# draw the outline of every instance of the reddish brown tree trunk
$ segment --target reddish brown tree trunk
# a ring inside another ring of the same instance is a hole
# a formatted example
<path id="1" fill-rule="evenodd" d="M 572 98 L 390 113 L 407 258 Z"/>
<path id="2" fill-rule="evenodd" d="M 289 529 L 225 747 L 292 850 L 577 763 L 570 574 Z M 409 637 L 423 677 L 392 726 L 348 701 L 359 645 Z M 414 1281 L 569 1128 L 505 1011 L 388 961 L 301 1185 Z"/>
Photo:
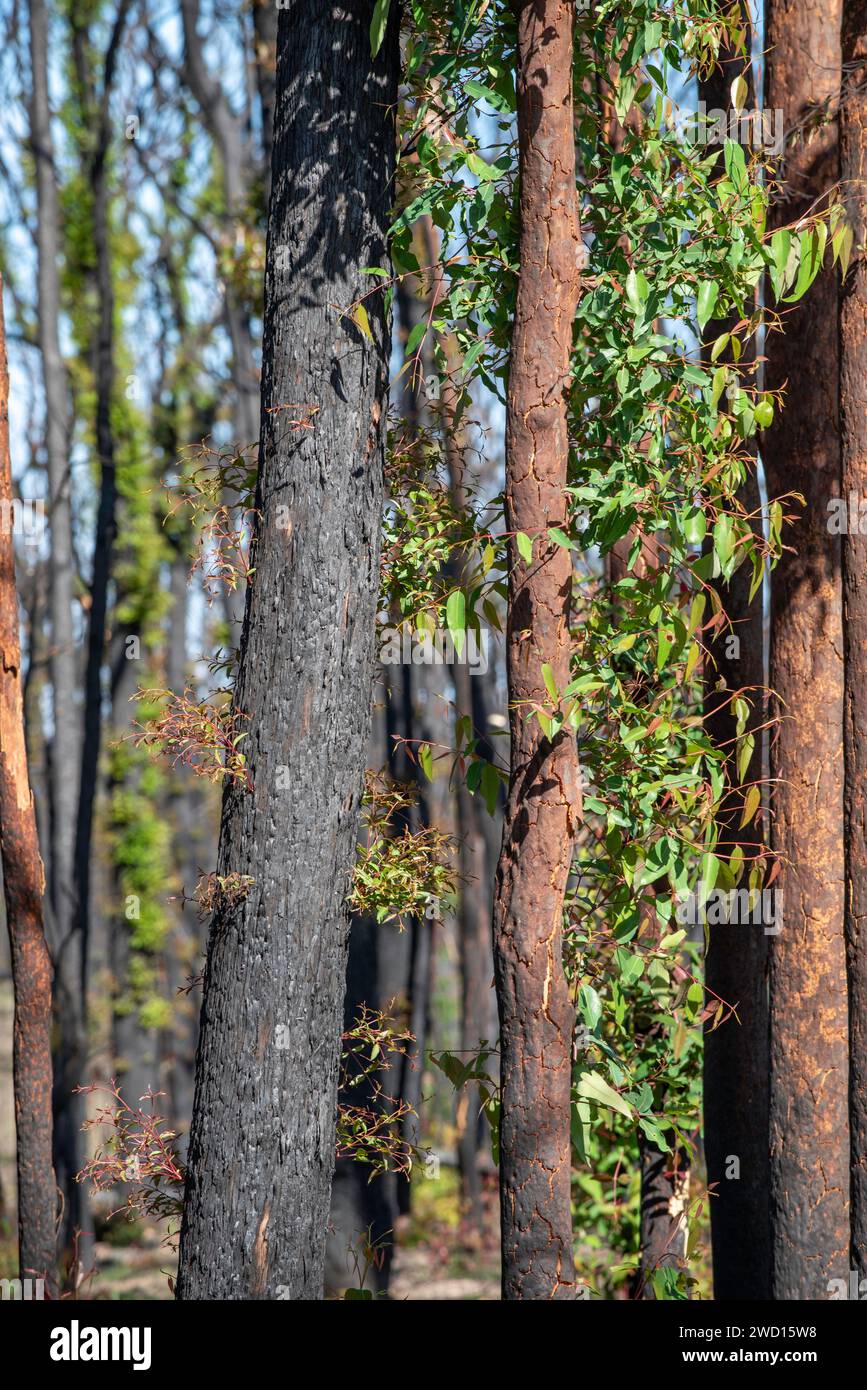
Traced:
<path id="1" fill-rule="evenodd" d="M 579 296 L 580 227 L 576 189 L 572 99 L 573 5 L 560 0 L 516 4 L 518 29 L 517 80 L 520 186 L 520 268 L 509 374 L 506 433 L 506 520 L 511 539 L 507 655 L 511 732 L 511 773 L 494 901 L 495 964 L 500 1022 L 502 1104 L 500 1146 L 503 1297 L 509 1299 L 568 1298 L 574 1289 L 570 1196 L 570 1103 L 573 1012 L 562 968 L 563 901 L 581 805 L 575 736 L 566 728 L 549 741 L 529 709 L 530 703 L 550 704 L 541 668 L 547 663 L 559 690 L 568 684 L 570 661 L 569 612 L 573 576 L 569 552 L 548 540 L 547 528 L 567 526 L 567 389 L 574 316 Z M 532 562 L 524 562 L 513 539 L 517 531 L 534 538 Z"/>
<path id="2" fill-rule="evenodd" d="M 843 773 L 843 647 L 840 537 L 828 533 L 828 501 L 841 496 L 836 272 L 828 268 L 816 280 L 806 301 L 787 314 L 784 334 L 769 337 L 767 386 L 786 389 L 785 407 L 761 444 L 771 497 L 796 489 L 807 501 L 785 538 L 789 547 L 772 576 L 770 683 L 781 722 L 771 742 L 772 846 L 781 863 L 782 909 L 777 912 L 778 935 L 770 938 L 770 1141 L 772 1296 L 775 1300 L 826 1298 L 829 1278 L 847 1277 L 849 1236 L 847 987 L 844 940 Z M 786 131 L 795 131 L 825 99 L 835 97 L 840 83 L 840 0 L 793 4 L 791 0 L 772 0 L 767 10 L 767 108 L 782 109 Z M 774 210 L 775 224 L 793 222 L 834 186 L 840 169 L 835 119 L 789 142 L 781 168 L 783 193 Z"/>
<path id="3" fill-rule="evenodd" d="M 20 1278 L 44 1278 L 47 1293 L 56 1291 L 55 1225 L 56 1191 L 52 1158 L 51 966 L 44 934 L 42 904 L 45 882 L 28 773 L 24 733 L 18 606 L 15 572 L 8 407 L 9 384 L 0 280 L 0 578 L 0 849 L 15 998 L 13 1059 L 17 1154 Z"/>
<path id="4" fill-rule="evenodd" d="M 845 687 L 844 720 L 846 884 L 846 930 L 849 983 L 851 1174 L 851 1229 L 853 1266 L 863 1278 L 867 1273 L 867 941 L 860 929 L 867 913 L 867 659 L 867 539 L 851 523 L 843 539 L 843 582 Z M 842 292 L 840 320 L 840 387 L 842 442 L 842 498 L 867 498 L 867 262 L 863 249 L 867 232 L 867 92 L 867 0 L 844 0 L 842 30 L 842 61 L 847 80 L 840 115 L 841 186 L 854 236 L 852 266 Z"/>

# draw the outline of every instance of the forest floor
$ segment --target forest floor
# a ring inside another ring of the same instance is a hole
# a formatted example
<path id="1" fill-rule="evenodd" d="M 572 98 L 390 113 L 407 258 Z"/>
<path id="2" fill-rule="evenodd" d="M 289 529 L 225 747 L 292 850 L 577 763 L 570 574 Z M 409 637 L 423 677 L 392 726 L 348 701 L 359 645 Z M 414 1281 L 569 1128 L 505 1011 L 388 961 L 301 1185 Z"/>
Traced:
<path id="1" fill-rule="evenodd" d="M 444 1168 L 440 1179 L 416 1184 L 412 1216 L 400 1218 L 389 1292 L 391 1301 L 487 1301 L 499 1299 L 499 1259 L 497 1246 L 495 1185 L 491 1179 L 485 1194 L 484 1232 L 478 1237 L 461 1226 L 458 1209 L 457 1178 L 454 1170 Z M 164 1242 L 164 1233 L 155 1227 L 129 1223 L 119 1214 L 100 1230 L 95 1249 L 95 1266 L 81 1291 L 82 1298 L 105 1300 L 166 1300 L 172 1297 L 169 1280 L 175 1269 L 176 1255 Z M 0 1277 L 14 1277 L 16 1258 L 14 1195 L 15 1191 L 15 1138 L 12 1075 L 12 1029 L 13 1007 L 11 984 L 8 978 L 0 980 Z"/>

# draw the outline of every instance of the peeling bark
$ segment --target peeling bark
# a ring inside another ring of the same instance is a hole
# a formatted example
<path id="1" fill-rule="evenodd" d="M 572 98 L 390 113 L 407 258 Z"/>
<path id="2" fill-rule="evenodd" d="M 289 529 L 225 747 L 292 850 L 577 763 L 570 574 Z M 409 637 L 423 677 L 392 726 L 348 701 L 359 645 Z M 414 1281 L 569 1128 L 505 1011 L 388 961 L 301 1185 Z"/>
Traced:
<path id="1" fill-rule="evenodd" d="M 856 527 L 843 536 L 843 622 L 845 677 L 844 726 L 846 883 L 846 932 L 849 985 L 852 1266 L 862 1278 L 867 1274 L 867 938 L 861 928 L 867 914 L 867 594 L 867 539 Z M 842 291 L 840 313 L 840 389 L 842 449 L 842 498 L 867 498 L 867 259 L 863 250 L 867 228 L 867 0 L 843 0 L 842 61 L 847 84 L 840 112 L 841 188 L 854 238 L 851 267 Z"/>
<path id="2" fill-rule="evenodd" d="M 785 538 L 790 547 L 772 574 L 770 677 L 772 711 L 783 720 L 773 734 L 770 751 L 772 846 L 783 868 L 774 886 L 783 892 L 778 934 L 770 939 L 770 1156 L 773 1299 L 826 1298 L 828 1279 L 849 1277 L 847 988 L 844 939 L 843 784 L 843 651 L 840 538 L 828 533 L 828 501 L 841 495 L 836 271 L 828 268 L 817 278 L 806 300 L 787 314 L 784 333 L 769 336 L 766 384 L 771 390 L 786 386 L 784 408 L 761 443 L 771 497 L 797 489 L 807 501 Z M 783 110 L 785 129 L 792 131 L 840 87 L 840 0 L 772 0 L 767 9 L 767 108 Z M 789 144 L 781 170 L 784 189 L 772 212 L 775 225 L 796 219 L 837 182 L 840 163 L 835 119 Z"/>
<path id="3" fill-rule="evenodd" d="M 573 576 L 569 552 L 548 539 L 547 528 L 567 525 L 567 390 L 574 317 L 580 293 L 580 228 L 576 187 L 572 83 L 574 6 L 562 0 L 517 3 L 517 86 L 520 187 L 520 267 L 509 373 L 506 432 L 506 526 L 511 538 L 507 656 L 511 735 L 511 772 L 494 898 L 495 965 L 500 1025 L 502 1100 L 500 1147 L 500 1184 L 504 1299 L 547 1299 L 573 1296 L 574 1280 L 570 1202 L 570 1107 L 573 1012 L 562 967 L 563 902 L 581 804 L 575 738 L 567 729 L 548 741 L 527 702 L 549 703 L 541 668 L 547 662 L 559 690 L 568 683 L 570 660 L 569 614 Z M 531 563 L 520 558 L 513 535 L 520 530 L 535 539 Z"/>
<path id="4" fill-rule="evenodd" d="M 44 933 L 42 902 L 46 881 L 39 849 L 33 800 L 29 781 L 24 732 L 19 625 L 12 518 L 13 494 L 9 442 L 9 382 L 0 280 L 0 506 L 4 511 L 0 534 L 0 853 L 14 987 L 13 1071 L 17 1151 L 18 1212 L 20 1278 L 44 1278 L 49 1295 L 56 1293 L 55 1213 L 56 1187 L 52 1163 L 51 965 Z"/>

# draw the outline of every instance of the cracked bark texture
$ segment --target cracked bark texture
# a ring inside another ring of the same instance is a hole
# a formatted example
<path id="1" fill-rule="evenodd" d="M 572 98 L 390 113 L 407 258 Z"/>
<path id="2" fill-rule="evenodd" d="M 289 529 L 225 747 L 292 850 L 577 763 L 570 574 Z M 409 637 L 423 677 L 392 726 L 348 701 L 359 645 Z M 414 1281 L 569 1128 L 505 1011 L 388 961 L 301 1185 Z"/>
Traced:
<path id="1" fill-rule="evenodd" d="M 849 980 L 851 1196 L 852 1265 L 863 1278 L 867 1273 L 867 938 L 861 932 L 867 911 L 867 805 L 864 798 L 867 781 L 867 539 L 850 521 L 850 530 L 843 538 L 843 577 L 845 689 L 844 720 L 846 887 L 846 936 Z M 867 53 L 867 0 L 844 0 L 841 44 L 846 90 L 840 113 L 841 188 L 854 238 L 851 266 L 842 290 L 840 312 L 840 383 L 842 458 L 842 498 L 867 498 L 867 263 L 863 249 L 867 232 Z"/>
<path id="2" fill-rule="evenodd" d="M 12 516 L 13 491 L 9 444 L 9 383 L 0 280 L 0 503 L 4 509 L 0 534 L 0 854 L 14 989 L 13 1061 L 17 1162 L 20 1278 L 45 1278 L 48 1296 L 56 1296 L 55 1216 L 56 1188 L 52 1160 L 51 964 L 44 933 L 42 902 L 45 888 L 25 746 L 22 678 Z"/>
<path id="3" fill-rule="evenodd" d="M 541 668 L 547 662 L 559 690 L 569 682 L 569 621 L 572 569 L 568 551 L 548 541 L 547 527 L 565 527 L 568 448 L 567 391 L 574 318 L 579 296 L 581 238 L 576 188 L 572 85 L 574 6 L 559 0 L 517 3 L 517 104 L 520 186 L 519 274 L 509 373 L 506 430 L 506 522 L 509 533 L 522 531 L 535 539 L 532 562 L 525 563 L 511 539 L 507 657 L 511 734 L 511 772 L 494 896 L 495 969 L 500 1026 L 502 1105 L 500 1137 L 500 1187 L 504 1299 L 549 1299 L 575 1296 L 570 1201 L 570 1101 L 573 1012 L 562 967 L 563 901 L 581 803 L 575 738 L 567 729 L 549 741 L 529 711 L 529 702 L 549 705 Z"/>
<path id="4" fill-rule="evenodd" d="M 777 1300 L 825 1298 L 829 1278 L 847 1277 L 849 1232 L 847 1009 L 844 934 L 843 789 L 843 652 L 840 538 L 827 533 L 827 502 L 841 495 L 836 271 L 828 268 L 817 278 L 805 301 L 787 313 L 784 335 L 769 335 L 766 385 L 775 390 L 787 383 L 784 408 L 761 444 L 771 497 L 796 489 L 807 501 L 786 535 L 788 550 L 772 574 L 770 684 L 776 696 L 771 710 L 783 718 L 770 743 L 772 846 L 783 866 L 776 885 L 783 893 L 779 935 L 770 938 L 770 1140 L 772 1297 Z M 783 110 L 785 129 L 792 132 L 815 106 L 837 93 L 840 81 L 840 0 L 774 0 L 767 6 L 767 82 L 765 107 Z M 773 225 L 793 221 L 836 183 L 839 170 L 837 125 L 834 118 L 811 135 L 790 140 L 780 172 L 783 188 L 773 210 Z"/>
<path id="5" fill-rule="evenodd" d="M 768 1127 L 768 1008 L 767 989 L 768 939 L 761 924 L 708 926 L 705 973 L 709 1004 L 719 997 L 735 1007 L 738 1014 L 714 1029 L 711 1019 L 705 1029 L 703 1060 L 703 1123 L 708 1182 L 716 1184 L 710 1207 L 715 1300 L 764 1300 L 769 1297 L 770 1249 Z M 762 592 L 750 603 L 751 565 L 741 565 L 728 584 L 718 583 L 721 601 L 733 626 L 710 638 L 705 693 L 705 726 L 716 747 L 728 750 L 730 784 L 748 786 L 762 778 L 765 735 L 759 731 L 766 715 L 763 691 L 766 684 Z M 736 76 L 743 75 L 749 87 L 744 109 L 756 107 L 752 67 L 745 67 L 744 54 L 723 46 L 717 66 L 699 83 L 699 95 L 709 111 L 731 109 L 730 87 Z M 721 853 L 730 853 L 740 844 L 747 862 L 760 852 L 763 841 L 762 822 L 755 819 L 741 831 L 743 796 L 732 793 L 718 817 Z M 739 779 L 736 763 L 736 723 L 731 706 L 731 693 L 744 689 L 753 707 L 747 726 L 757 742 L 743 779 Z M 747 513 L 759 516 L 761 501 L 754 449 L 752 465 L 738 495 Z M 707 344 L 735 327 L 739 314 L 726 321 L 709 322 L 703 335 Z M 728 1177 L 731 1156 L 739 1158 L 738 1177 Z M 751 32 L 748 10 L 742 7 L 748 47 Z M 742 359 L 742 367 L 755 356 L 752 340 Z M 738 638 L 737 650 L 730 645 L 729 636 Z"/>
<path id="6" fill-rule="evenodd" d="M 359 801 L 369 733 L 377 592 L 389 328 L 380 294 L 366 299 L 372 337 L 361 333 L 345 309 L 372 286 L 363 269 L 384 264 L 394 162 L 399 8 L 393 5 L 387 35 L 375 62 L 370 53 L 371 5 L 294 0 L 279 16 L 276 114 L 266 273 L 261 438 L 253 580 L 247 595 L 236 703 L 247 716 L 246 753 L 254 790 L 228 785 L 224 797 L 218 873 L 250 875 L 255 881 L 243 902 L 214 914 L 207 962 L 178 1284 L 180 1299 L 321 1299 L 334 1150 L 336 1101 L 348 925 L 345 901 L 355 849 Z"/>

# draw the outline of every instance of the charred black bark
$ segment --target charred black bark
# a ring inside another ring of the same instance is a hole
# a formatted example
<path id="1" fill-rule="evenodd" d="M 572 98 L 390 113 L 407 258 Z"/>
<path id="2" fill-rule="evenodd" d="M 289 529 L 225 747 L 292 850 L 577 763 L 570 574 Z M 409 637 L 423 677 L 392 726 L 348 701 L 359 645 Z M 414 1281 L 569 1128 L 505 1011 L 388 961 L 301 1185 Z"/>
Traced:
<path id="1" fill-rule="evenodd" d="M 372 7 L 298 0 L 280 13 L 273 177 L 266 270 L 262 418 L 253 583 L 248 590 L 236 700 L 249 734 L 243 746 L 252 785 L 229 784 L 224 799 L 218 873 L 252 879 L 242 900 L 218 910 L 211 926 L 178 1284 L 180 1298 L 320 1299 L 334 1157 L 335 1105 L 345 976 L 348 890 L 370 721 L 389 333 L 382 299 L 367 299 L 370 336 L 360 330 L 347 310 L 371 284 L 363 269 L 385 263 L 395 141 L 392 108 L 398 86 L 397 6 L 378 58 L 371 60 L 369 34 Z"/>
<path id="2" fill-rule="evenodd" d="M 770 1298 L 769 1141 L 768 1092 L 769 1057 L 767 982 L 768 937 L 763 922 L 708 927 L 704 975 L 710 1005 L 721 999 L 737 1011 L 716 1028 L 711 1018 L 704 1033 L 703 1080 L 704 1139 L 708 1181 L 713 1187 L 710 1209 L 715 1300 Z M 748 786 L 762 779 L 764 736 L 760 729 L 766 718 L 764 624 L 761 590 L 750 603 L 751 567 L 743 564 L 719 593 L 730 624 L 709 638 L 705 694 L 705 726 L 715 746 L 727 751 L 729 787 Z M 741 74 L 747 83 L 746 109 L 755 106 L 754 84 L 746 53 L 722 47 L 717 67 L 699 83 L 699 94 L 708 111 L 731 109 L 730 84 Z M 744 854 L 745 876 L 764 848 L 763 820 L 758 817 L 740 830 L 744 796 L 730 793 L 721 814 L 718 852 L 725 857 L 739 845 Z M 755 750 L 742 780 L 738 774 L 736 759 L 737 728 L 730 701 L 735 691 L 743 691 L 752 711 L 746 729 L 755 735 Z M 755 460 L 738 495 L 756 530 L 761 529 L 759 484 Z M 709 343 L 734 328 L 734 321 L 708 323 L 704 336 Z M 750 343 L 741 367 L 754 358 L 754 345 Z M 749 18 L 745 14 L 746 50 L 749 46 Z"/>

